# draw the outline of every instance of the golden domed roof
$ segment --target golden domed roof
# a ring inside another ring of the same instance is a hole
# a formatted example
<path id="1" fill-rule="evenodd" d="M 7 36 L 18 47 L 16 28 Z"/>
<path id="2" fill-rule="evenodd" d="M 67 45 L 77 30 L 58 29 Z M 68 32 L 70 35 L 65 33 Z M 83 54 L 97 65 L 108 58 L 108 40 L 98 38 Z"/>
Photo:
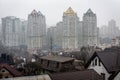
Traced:
<path id="1" fill-rule="evenodd" d="M 76 14 L 70 6 L 66 11 L 65 13 L 64 11 L 64 14 L 68 14 L 75 15 Z"/>

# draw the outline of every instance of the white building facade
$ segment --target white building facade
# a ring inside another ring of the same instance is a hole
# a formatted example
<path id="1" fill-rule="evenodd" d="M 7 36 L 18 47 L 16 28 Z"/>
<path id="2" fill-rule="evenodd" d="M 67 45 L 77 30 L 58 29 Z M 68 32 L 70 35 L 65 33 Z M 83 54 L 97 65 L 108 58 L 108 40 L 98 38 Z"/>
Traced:
<path id="1" fill-rule="evenodd" d="M 23 20 L 24 21 L 21 21 L 20 34 L 20 39 L 19 40 L 20 46 L 27 46 L 27 21 Z"/>
<path id="2" fill-rule="evenodd" d="M 108 23 L 108 25 L 105 25 L 100 28 L 100 32 L 98 33 L 100 33 L 100 37 L 103 38 L 108 38 L 113 39 L 119 36 L 120 36 L 120 32 L 119 28 L 116 24 L 116 21 L 112 19 L 112 21 L 111 19 Z"/>
<path id="3" fill-rule="evenodd" d="M 76 13 L 73 11 L 71 7 L 69 7 L 67 11 L 63 13 L 63 36 L 62 40 L 63 38 L 62 43 L 62 48 L 65 49 L 77 49 L 78 47 L 78 35 L 77 28 L 79 25 L 79 18 L 78 18 Z"/>
<path id="4" fill-rule="evenodd" d="M 91 62 L 89 66 L 88 65 L 88 69 L 94 69 L 98 74 L 103 76 L 104 74 L 104 79 L 107 80 L 109 79 L 107 78 L 109 78 L 111 74 L 109 73 L 108 72 L 105 67 L 102 63 L 98 57 L 95 57 Z"/>
<path id="5" fill-rule="evenodd" d="M 38 12 L 35 10 L 33 10 L 31 14 L 28 15 L 28 19 L 27 34 L 27 42 L 28 50 L 32 51 L 31 50 L 33 51 L 39 49 L 40 49 L 44 46 L 46 45 L 46 22 L 45 17 L 40 11 Z"/>
<path id="6" fill-rule="evenodd" d="M 90 8 L 84 15 L 83 18 L 83 27 L 82 25 L 83 29 L 83 46 L 89 46 L 87 45 L 92 46 L 98 46 L 98 34 L 99 36 L 98 32 L 99 34 L 98 30 L 99 31 L 97 27 L 97 18 L 95 12 L 94 14 Z"/>
<path id="7" fill-rule="evenodd" d="M 7 46 L 8 47 L 15 47 L 19 46 L 19 40 L 20 36 L 19 38 L 20 32 L 21 31 L 19 31 L 21 26 L 21 22 L 20 19 L 12 16 L 7 16 L 9 17 L 2 18 L 2 41 L 3 45 Z"/>
<path id="8" fill-rule="evenodd" d="M 99 42 L 98 35 L 99 35 L 98 33 L 99 29 L 97 27 L 97 19 L 96 14 L 91 11 L 91 9 L 90 9 L 85 13 L 83 17 L 83 21 L 80 21 L 78 16 L 77 15 L 70 6 L 63 14 L 63 16 L 62 21 L 57 23 L 56 26 L 56 32 L 54 36 L 56 36 L 55 44 L 60 47 L 64 50 L 80 50 L 81 47 L 86 46 L 84 47 L 91 46 L 98 46 Z"/>

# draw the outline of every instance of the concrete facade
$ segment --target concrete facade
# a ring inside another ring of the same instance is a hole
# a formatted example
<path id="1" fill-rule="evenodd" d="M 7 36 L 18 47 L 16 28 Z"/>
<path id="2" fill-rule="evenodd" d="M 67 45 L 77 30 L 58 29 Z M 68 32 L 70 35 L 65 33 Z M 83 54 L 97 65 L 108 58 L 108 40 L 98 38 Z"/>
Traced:
<path id="1" fill-rule="evenodd" d="M 97 27 L 97 18 L 95 13 L 93 13 L 91 9 L 90 9 L 85 13 L 83 17 L 83 21 L 80 21 L 78 15 L 77 17 L 77 12 L 76 14 L 70 6 L 63 14 L 62 21 L 58 22 L 55 27 L 56 27 L 56 33 L 54 34 L 57 34 L 52 36 L 56 36 L 56 39 L 53 41 L 55 41 L 54 45 L 55 44 L 64 50 L 79 50 L 81 47 L 86 46 L 84 47 L 91 46 L 98 46 L 99 42 L 98 35 L 99 35 L 98 33 L 99 29 Z"/>
<path id="2" fill-rule="evenodd" d="M 32 50 L 32 51 L 43 48 L 45 46 L 46 42 L 46 22 L 45 17 L 40 11 L 38 12 L 35 10 L 33 10 L 32 13 L 31 12 L 28 16 L 28 20 L 27 33 L 27 42 L 28 50 Z"/>
<path id="3" fill-rule="evenodd" d="M 20 36 L 20 30 L 19 32 L 21 25 L 21 23 L 20 19 L 12 16 L 7 16 L 9 17 L 2 18 L 2 41 L 3 45 L 4 45 L 8 47 L 14 47 L 19 46 L 19 37 L 20 39 L 19 34 Z"/>
<path id="4" fill-rule="evenodd" d="M 83 46 L 88 46 L 86 45 L 93 46 L 97 46 L 98 44 L 98 33 L 97 22 L 97 18 L 95 12 L 94 14 L 90 8 L 84 15 L 83 18 Z"/>

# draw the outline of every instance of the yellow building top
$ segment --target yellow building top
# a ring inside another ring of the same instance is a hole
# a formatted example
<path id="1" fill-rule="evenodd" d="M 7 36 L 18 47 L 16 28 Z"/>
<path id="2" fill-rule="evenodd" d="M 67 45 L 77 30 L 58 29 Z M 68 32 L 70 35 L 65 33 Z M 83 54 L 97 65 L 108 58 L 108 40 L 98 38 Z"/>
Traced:
<path id="1" fill-rule="evenodd" d="M 66 11 L 66 12 L 63 13 L 66 14 L 76 15 L 76 14 L 70 6 Z"/>

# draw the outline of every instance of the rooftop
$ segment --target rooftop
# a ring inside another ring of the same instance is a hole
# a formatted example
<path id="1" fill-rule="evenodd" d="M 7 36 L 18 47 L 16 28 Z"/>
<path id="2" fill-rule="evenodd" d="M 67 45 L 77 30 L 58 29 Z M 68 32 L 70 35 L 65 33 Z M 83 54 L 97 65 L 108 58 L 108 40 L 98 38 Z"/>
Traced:
<path id="1" fill-rule="evenodd" d="M 71 72 L 59 73 L 51 74 L 50 76 L 52 80 L 99 80 L 97 79 L 102 80 L 102 77 L 96 72 L 92 69 L 88 69 L 90 70 L 79 71 Z"/>
<path id="2" fill-rule="evenodd" d="M 44 59 L 52 61 L 60 62 L 64 62 L 74 60 L 74 58 L 67 57 L 59 56 L 44 56 L 40 58 L 43 59 Z"/>
<path id="3" fill-rule="evenodd" d="M 66 12 L 63 13 L 66 14 L 76 15 L 76 14 L 70 6 L 66 11 Z"/>
<path id="4" fill-rule="evenodd" d="M 89 66 L 90 62 L 97 56 L 101 61 L 109 73 L 110 72 L 116 71 L 120 70 L 120 47 L 110 47 L 112 48 L 108 48 L 103 51 L 95 52 L 94 54 L 89 61 L 86 66 L 86 67 Z"/>
<path id="5" fill-rule="evenodd" d="M 0 70 L 4 68 L 8 70 L 14 77 L 21 76 L 22 76 L 22 73 L 18 71 L 14 68 L 7 64 L 0 64 Z"/>

